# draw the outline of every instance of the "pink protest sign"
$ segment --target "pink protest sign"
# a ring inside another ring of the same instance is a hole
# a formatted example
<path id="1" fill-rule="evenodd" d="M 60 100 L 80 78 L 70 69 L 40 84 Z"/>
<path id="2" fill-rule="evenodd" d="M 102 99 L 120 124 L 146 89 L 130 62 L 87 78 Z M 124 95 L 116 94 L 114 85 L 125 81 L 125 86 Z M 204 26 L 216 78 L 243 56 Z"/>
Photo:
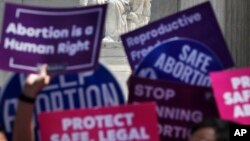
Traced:
<path id="1" fill-rule="evenodd" d="M 144 102 L 155 101 L 157 104 L 157 111 L 159 122 L 159 130 L 161 141 L 185 141 L 189 138 L 190 132 L 191 127 L 195 124 L 200 122 L 206 118 L 218 117 L 218 115 L 216 107 L 215 102 L 212 96 L 211 89 L 208 88 L 198 87 L 182 84 L 156 80 L 145 79 L 132 76 L 129 82 L 129 103 L 138 102 Z"/>
<path id="2" fill-rule="evenodd" d="M 220 114 L 221 118 L 242 124 L 250 125 L 250 68 L 244 68 L 240 69 L 236 69 L 228 71 L 218 72 L 211 73 L 210 76 L 212 81 L 212 85 L 215 93 L 215 96 L 217 104 Z"/>
<path id="3" fill-rule="evenodd" d="M 157 120 L 155 107 L 155 103 L 146 103 L 144 104 L 140 104 L 132 105 L 117 107 L 113 107 L 96 109 L 78 110 L 60 112 L 48 113 L 44 113 L 39 116 L 39 120 L 41 132 L 41 141 L 49 141 L 53 140 L 62 141 L 68 140 L 69 141 L 126 141 L 159 141 L 159 136 L 157 130 Z"/>
<path id="4" fill-rule="evenodd" d="M 45 63 L 49 64 L 49 70 L 55 72 L 61 71 L 72 72 L 87 71 L 95 69 L 97 66 L 104 24 L 106 11 L 106 5 L 76 8 L 45 8 L 5 3 L 5 7 L 1 40 L 0 51 L 0 68 L 6 70 L 10 71 L 30 73 L 31 72 L 37 72 L 41 64 Z"/>

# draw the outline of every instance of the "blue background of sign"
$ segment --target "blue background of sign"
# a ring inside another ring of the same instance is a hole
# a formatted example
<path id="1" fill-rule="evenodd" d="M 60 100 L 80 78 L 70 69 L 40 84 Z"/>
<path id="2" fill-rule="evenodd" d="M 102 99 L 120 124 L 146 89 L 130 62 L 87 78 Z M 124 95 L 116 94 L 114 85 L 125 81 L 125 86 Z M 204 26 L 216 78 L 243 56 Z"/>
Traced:
<path id="1" fill-rule="evenodd" d="M 185 38 L 180 38 L 176 37 L 166 41 L 151 51 L 143 60 L 139 65 L 134 74 L 135 76 L 152 79 L 158 79 L 172 81 L 184 83 L 184 82 L 174 77 L 170 74 L 168 74 L 154 67 L 154 65 L 157 60 L 162 53 L 164 53 L 168 56 L 175 58 L 176 62 L 180 61 L 178 57 L 182 51 L 182 47 L 185 45 L 190 45 L 191 49 L 195 49 L 211 57 L 212 59 L 209 66 L 208 65 L 207 70 L 208 72 L 215 71 L 222 70 L 223 66 L 221 62 L 217 56 L 207 47 L 203 44 L 197 41 Z M 188 65 L 189 66 L 193 68 L 192 66 Z M 208 76 L 208 73 L 207 72 L 207 76 Z"/>
<path id="2" fill-rule="evenodd" d="M 60 108 L 52 110 L 51 107 L 52 103 L 51 99 L 50 99 L 54 92 L 61 92 L 63 100 L 63 109 L 71 109 L 69 101 L 69 97 L 64 94 L 66 90 L 77 90 L 81 89 L 84 93 L 85 92 L 83 97 L 79 97 L 79 94 L 73 94 L 74 108 L 72 109 L 82 108 L 87 108 L 99 106 L 102 104 L 101 106 L 119 105 L 125 103 L 125 98 L 121 89 L 116 80 L 108 70 L 103 66 L 101 65 L 94 71 L 92 75 L 88 75 L 84 77 L 81 77 L 80 81 L 78 79 L 78 74 L 72 74 L 64 75 L 63 80 L 64 81 L 72 84 L 72 86 L 65 87 L 61 87 L 61 82 L 59 76 L 54 78 L 49 86 L 53 86 L 57 85 L 60 87 L 56 89 L 51 88 L 50 90 L 44 90 L 38 95 L 36 103 L 37 104 L 39 100 L 43 101 L 44 99 L 42 97 L 49 97 L 49 103 L 40 102 L 40 110 L 43 112 L 47 111 L 52 111 L 61 110 Z M 22 83 L 22 79 L 23 75 L 15 74 L 9 81 L 6 86 L 3 90 L 2 97 L 0 101 L 0 115 L 0 123 L 3 127 L 6 133 L 6 128 L 5 124 L 6 120 L 10 120 L 9 118 L 4 115 L 9 115 L 9 117 L 14 116 L 16 109 L 13 104 L 10 106 L 8 112 L 4 111 L 6 101 L 10 101 L 12 99 L 16 100 L 14 103 L 18 102 L 17 99 L 21 92 Z M 98 86 L 100 93 L 99 95 L 93 93 L 92 88 L 98 88 L 94 86 Z M 7 136 L 8 140 L 12 140 L 12 133 L 7 131 Z M 101 89 L 104 83 L 105 87 L 108 92 L 103 92 Z M 36 126 L 36 140 L 38 140 L 38 131 Z M 83 103 L 80 102 L 79 98 L 84 98 Z M 60 105 L 58 99 L 54 104 Z M 101 103 L 97 104 L 97 99 L 100 99 Z M 90 94 L 86 94 L 87 89 L 89 89 Z M 77 85 L 73 86 L 73 82 L 77 82 Z M 83 85 L 79 85 L 81 80 L 83 83 Z M 105 98 L 109 100 L 109 102 L 105 102 Z M 44 108 L 49 105 L 50 109 Z M 12 128 L 13 122 L 11 119 L 11 125 Z M 89 98 L 91 101 L 86 100 Z M 81 106 L 81 104 L 84 105 L 84 107 Z M 28 128 L 27 126 L 23 128 Z M 113 94 L 112 91 L 112 87 L 113 89 Z M 110 87 L 108 86 L 113 85 Z M 86 104 L 91 103 L 93 104 Z"/>

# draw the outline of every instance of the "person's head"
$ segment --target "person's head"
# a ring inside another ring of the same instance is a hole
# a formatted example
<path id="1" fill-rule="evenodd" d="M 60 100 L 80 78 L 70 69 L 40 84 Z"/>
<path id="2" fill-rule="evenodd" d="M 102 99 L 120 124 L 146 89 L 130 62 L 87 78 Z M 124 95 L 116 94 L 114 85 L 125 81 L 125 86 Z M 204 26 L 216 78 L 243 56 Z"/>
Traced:
<path id="1" fill-rule="evenodd" d="M 229 123 L 225 121 L 223 121 L 219 119 L 207 119 L 202 122 L 197 124 L 194 126 L 193 127 L 191 131 L 191 136 L 189 141 L 229 141 Z"/>

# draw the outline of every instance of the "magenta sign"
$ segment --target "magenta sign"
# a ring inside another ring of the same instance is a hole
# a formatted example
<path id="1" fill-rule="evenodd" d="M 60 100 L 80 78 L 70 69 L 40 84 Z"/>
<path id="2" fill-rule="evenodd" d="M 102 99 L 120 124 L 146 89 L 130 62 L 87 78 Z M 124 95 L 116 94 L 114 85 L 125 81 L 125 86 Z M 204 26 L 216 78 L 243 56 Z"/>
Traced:
<path id="1" fill-rule="evenodd" d="M 46 8 L 26 6 L 6 3 L 5 7 L 3 27 L 0 50 L 1 59 L 0 64 L 0 68 L 2 69 L 19 72 L 35 72 L 41 64 L 46 63 L 50 65 L 49 69 L 52 71 L 60 71 L 71 72 L 92 70 L 96 67 L 98 59 L 106 11 L 106 5 L 78 8 Z"/>
<path id="2" fill-rule="evenodd" d="M 227 71 L 217 72 L 211 73 L 210 76 L 212 81 L 212 85 L 215 93 L 215 96 L 217 104 L 220 114 L 221 118 L 235 122 L 239 123 L 240 124 L 250 125 L 250 68 L 243 68 L 239 69 L 236 69 Z"/>

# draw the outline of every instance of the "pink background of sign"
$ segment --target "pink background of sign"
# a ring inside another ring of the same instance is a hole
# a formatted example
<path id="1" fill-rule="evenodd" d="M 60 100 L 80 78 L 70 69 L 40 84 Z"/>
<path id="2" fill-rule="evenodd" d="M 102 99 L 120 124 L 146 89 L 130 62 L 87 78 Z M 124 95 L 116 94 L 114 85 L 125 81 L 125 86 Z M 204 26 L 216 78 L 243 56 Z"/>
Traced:
<path id="1" fill-rule="evenodd" d="M 113 107 L 97 109 L 78 110 L 66 111 L 62 112 L 46 113 L 39 115 L 39 120 L 41 132 L 41 139 L 44 141 L 48 141 L 50 140 L 50 136 L 54 133 L 65 133 L 62 129 L 61 120 L 62 118 L 83 117 L 87 116 L 106 115 L 111 114 L 113 115 L 117 113 L 126 113 L 133 112 L 134 114 L 133 123 L 134 123 L 132 127 L 139 127 L 143 126 L 146 128 L 146 132 L 150 135 L 151 139 L 147 141 L 159 141 L 159 137 L 157 127 L 157 120 L 155 106 L 157 106 L 153 103 L 144 103 L 146 104 L 132 105 L 117 107 Z M 96 141 L 98 141 L 98 130 L 102 130 L 105 131 L 108 129 L 99 129 L 95 128 L 95 129 L 89 131 L 89 133 L 90 137 Z M 67 132 L 69 133 L 74 132 L 71 130 Z M 117 127 L 113 128 L 108 128 L 111 129 L 117 129 Z M 123 127 L 121 128 L 126 128 L 128 129 L 130 127 Z"/>
<path id="2" fill-rule="evenodd" d="M 245 90 L 240 87 L 236 90 L 233 89 L 231 83 L 231 78 L 234 77 L 239 77 L 244 75 L 244 76 L 246 75 L 250 77 L 250 68 L 240 68 L 242 69 L 237 69 L 220 72 L 215 72 L 210 74 L 211 82 L 212 80 L 212 85 L 214 92 L 217 105 L 221 118 L 242 124 L 246 124 L 250 125 L 250 116 L 243 118 L 239 118 L 235 119 L 233 116 L 233 113 L 235 104 L 231 105 L 225 105 L 224 103 L 223 94 L 226 92 L 231 92 Z M 242 103 L 244 104 L 239 104 L 237 105 L 242 105 L 247 103 Z M 250 101 L 248 102 L 249 104 L 250 102 Z"/>

